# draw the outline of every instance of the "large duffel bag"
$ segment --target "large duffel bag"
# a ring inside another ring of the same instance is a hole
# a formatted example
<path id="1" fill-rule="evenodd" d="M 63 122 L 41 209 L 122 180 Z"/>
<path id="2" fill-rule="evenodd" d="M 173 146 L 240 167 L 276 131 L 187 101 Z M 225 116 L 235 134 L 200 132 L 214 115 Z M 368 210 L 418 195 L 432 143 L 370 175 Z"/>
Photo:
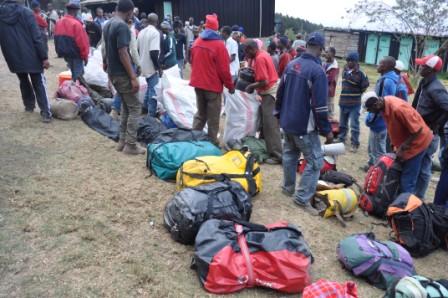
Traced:
<path id="1" fill-rule="evenodd" d="M 221 156 L 222 154 L 220 149 L 210 142 L 206 141 L 186 141 L 182 142 L 170 142 L 158 144 L 158 143 L 149 144 L 147 148 L 147 166 L 149 170 L 162 180 L 175 180 L 177 172 L 183 163 L 187 161 L 192 160 L 200 156 Z"/>
<path id="2" fill-rule="evenodd" d="M 120 123 L 112 118 L 112 117 L 103 110 L 95 106 L 91 106 L 86 108 L 81 114 L 81 118 L 84 123 L 92 129 L 104 136 L 105 136 L 117 142 L 119 139 Z"/>
<path id="3" fill-rule="evenodd" d="M 295 227 L 285 222 L 280 222 L 267 226 L 224 220 L 210 219 L 203 224 L 200 229 L 195 241 L 195 251 L 192 266 L 197 272 L 201 283 L 208 292 L 219 294 L 233 293 L 244 289 L 258 286 L 265 287 L 287 293 L 300 293 L 311 282 L 310 269 L 313 258 L 310 250 L 300 231 Z"/>
<path id="4" fill-rule="evenodd" d="M 387 213 L 388 220 L 393 231 L 396 241 L 405 247 L 410 252 L 413 257 L 422 257 L 427 255 L 440 247 L 441 242 L 435 233 L 433 222 L 433 213 L 430 207 L 422 202 L 419 198 L 412 194 L 408 193 L 400 194 L 389 207 Z"/>
<path id="5" fill-rule="evenodd" d="M 260 192 L 262 185 L 260 167 L 255 158 L 250 152 L 233 150 L 228 152 L 222 156 L 204 156 L 185 162 L 178 171 L 176 179 L 178 190 L 187 187 L 194 187 L 203 184 L 221 181 L 231 180 L 240 183 L 247 192 L 253 196 Z"/>
<path id="6" fill-rule="evenodd" d="M 448 298 L 448 280 L 435 280 L 429 279 L 425 277 L 416 275 L 411 277 L 405 277 L 400 280 L 389 288 L 384 298 Z"/>
<path id="7" fill-rule="evenodd" d="M 147 117 L 142 117 L 139 121 L 137 133 L 137 141 L 142 143 L 149 144 L 153 142 L 159 135 L 159 134 L 167 129 L 163 123 L 158 119 L 149 115 L 145 116 Z"/>
<path id="8" fill-rule="evenodd" d="M 345 228 L 346 225 L 345 220 L 350 219 L 355 211 L 358 205 L 358 199 L 356 193 L 352 189 L 345 188 L 341 189 L 326 190 L 317 192 L 312 200 L 313 205 L 319 212 L 322 217 L 327 218 L 335 216 Z"/>
<path id="9" fill-rule="evenodd" d="M 202 131 L 193 130 L 178 128 L 172 128 L 161 132 L 152 142 L 157 144 L 162 143 L 182 141 L 211 141 L 207 134 Z"/>
<path id="10" fill-rule="evenodd" d="M 411 276 L 415 274 L 415 271 L 412 258 L 407 250 L 398 244 L 390 241 L 381 242 L 376 240 L 372 232 L 367 234 L 358 234 L 350 236 L 340 241 L 337 250 L 338 258 L 345 268 L 356 276 L 364 278 L 370 283 L 376 287 L 385 290 L 396 281 L 406 276 Z"/>
<path id="11" fill-rule="evenodd" d="M 174 198 L 167 203 L 164 213 L 164 222 L 171 235 L 174 240 L 184 244 L 193 244 L 197 233 L 202 223 L 211 218 L 226 219 L 238 219 L 248 221 L 252 212 L 251 196 L 243 189 L 239 183 L 230 181 L 226 182 L 220 182 L 202 185 L 194 188 L 187 188 L 175 194 Z"/>
<path id="12" fill-rule="evenodd" d="M 384 218 L 388 207 L 400 193 L 400 181 L 402 166 L 396 159 L 395 154 L 386 154 L 379 158 L 377 162 L 370 168 L 365 178 L 364 191 L 360 198 L 360 208 L 369 214 L 382 218 Z"/>

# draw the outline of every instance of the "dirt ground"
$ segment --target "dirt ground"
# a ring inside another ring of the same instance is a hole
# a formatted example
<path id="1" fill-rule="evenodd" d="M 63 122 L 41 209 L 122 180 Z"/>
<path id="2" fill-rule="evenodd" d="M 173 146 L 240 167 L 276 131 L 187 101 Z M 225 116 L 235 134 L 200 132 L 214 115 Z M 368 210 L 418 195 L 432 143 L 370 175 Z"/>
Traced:
<path id="1" fill-rule="evenodd" d="M 208 295 L 200 286 L 195 272 L 189 268 L 194 248 L 173 242 L 163 226 L 162 214 L 165 203 L 171 198 L 175 190 L 175 185 L 150 177 L 145 165 L 145 156 L 129 157 L 114 151 L 114 143 L 91 130 L 79 120 L 66 122 L 56 120 L 50 125 L 40 123 L 38 111 L 32 114 L 24 113 L 17 78 L 8 71 L 3 56 L 0 60 L 0 286 L 0 297 L 203 297 Z M 290 199 L 280 194 L 282 167 L 262 165 L 264 189 L 254 200 L 252 222 L 265 224 L 280 220 L 286 220 L 300 227 L 311 247 L 316 261 L 312 267 L 314 279 L 325 278 L 338 281 L 356 280 L 361 297 L 381 297 L 384 293 L 361 280 L 355 279 L 342 269 L 336 258 L 336 247 L 339 240 L 353 233 L 373 231 L 379 239 L 389 239 L 389 229 L 371 224 L 379 220 L 366 217 L 359 212 L 345 230 L 333 219 L 312 218 L 297 208 Z M 433 278 L 447 277 L 447 252 L 438 251 L 425 258 L 414 260 L 418 273 Z M 345 155 L 338 160 L 338 168 L 363 181 L 364 173 L 358 169 L 366 160 L 367 131 L 363 125 L 360 153 Z M 46 73 L 49 84 L 49 92 L 53 95 L 57 85 L 57 74 L 65 69 L 64 62 L 51 53 L 52 68 Z M 235 295 L 241 297 L 279 297 L 284 295 L 261 289 L 249 289 Z M 427 196 L 432 199 L 437 173 Z"/>

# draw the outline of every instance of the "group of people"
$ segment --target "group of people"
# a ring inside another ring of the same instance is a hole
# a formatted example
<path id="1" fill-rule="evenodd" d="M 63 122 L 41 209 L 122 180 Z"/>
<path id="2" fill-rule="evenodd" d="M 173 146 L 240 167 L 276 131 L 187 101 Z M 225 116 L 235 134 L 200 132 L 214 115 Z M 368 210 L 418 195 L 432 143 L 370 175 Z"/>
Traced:
<path id="1" fill-rule="evenodd" d="M 319 32 L 310 33 L 304 41 L 299 34 L 294 42 L 283 36 L 275 36 L 264 51 L 261 40 L 246 39 L 238 26 L 220 28 L 217 14 L 208 14 L 200 26 L 195 26 L 192 18 L 183 24 L 180 18 L 167 18 L 159 24 L 159 17 L 153 13 L 139 17 L 132 0 L 119 0 L 113 16 L 105 17 L 101 9 L 97 9 L 94 20 L 86 13 L 84 22 L 79 18 L 80 6 L 79 0 L 70 0 L 66 6 L 67 14 L 56 23 L 54 34 L 56 53 L 67 61 L 74 81 L 82 77 L 84 67 L 88 62 L 90 48 L 88 23 L 93 22 L 100 28 L 101 38 L 96 38 L 101 45 L 104 69 L 117 92 L 115 110 L 121 114 L 120 139 L 116 149 L 127 154 L 144 154 L 146 150 L 137 143 L 137 119 L 143 111 L 136 94 L 139 87 L 138 76 L 145 76 L 148 86 L 143 106 L 151 116 L 157 116 L 156 86 L 165 69 L 178 65 L 181 75 L 186 62 L 191 64 L 190 85 L 195 88 L 197 109 L 192 125 L 194 130 L 203 130 L 207 124 L 209 138 L 217 145 L 224 86 L 233 95 L 241 64 L 254 72 L 254 82 L 247 85 L 244 91 L 250 93 L 257 92 L 261 102 L 261 135 L 265 140 L 269 157 L 265 162 L 271 164 L 283 164 L 283 193 L 294 198 L 294 202 L 312 215 L 318 215 L 310 203 L 315 191 L 323 161 L 320 136 L 324 136 L 326 144 L 334 141 L 330 120 L 335 117 L 335 96 L 339 70 L 334 47 L 325 48 L 325 37 Z M 408 95 L 414 91 L 403 71 L 403 63 L 391 57 L 383 57 L 377 69 L 381 75 L 373 91 L 366 92 L 370 82 L 359 66 L 359 53 L 353 52 L 347 55 L 342 74 L 342 91 L 339 99 L 340 141 L 345 143 L 350 130 L 351 152 L 357 152 L 360 142 L 360 116 L 363 105 L 367 111 L 366 124 L 370 130 L 367 167 L 372 166 L 381 155 L 394 151 L 403 165 L 400 191 L 413 193 L 424 199 L 431 176 L 432 157 L 441 142 L 444 167 L 435 200 L 440 204 L 447 204 L 448 166 L 448 151 L 444 131 L 448 116 L 448 93 L 436 75 L 441 70 L 443 62 L 437 55 L 415 60 L 422 77 L 412 104 L 407 103 Z M 26 112 L 33 112 L 37 100 L 44 123 L 52 120 L 43 72 L 49 66 L 48 54 L 36 9 L 34 14 L 15 0 L 6 0 L 0 8 L 0 44 L 10 70 L 18 75 Z M 296 167 L 301 154 L 307 162 L 296 190 Z"/>

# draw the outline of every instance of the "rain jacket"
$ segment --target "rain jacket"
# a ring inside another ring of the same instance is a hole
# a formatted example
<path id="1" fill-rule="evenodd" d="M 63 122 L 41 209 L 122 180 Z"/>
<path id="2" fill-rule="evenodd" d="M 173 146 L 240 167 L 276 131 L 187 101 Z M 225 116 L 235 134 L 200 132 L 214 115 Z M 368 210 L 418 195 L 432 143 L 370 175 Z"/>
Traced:
<path id="1" fill-rule="evenodd" d="M 66 15 L 56 23 L 54 35 L 55 35 L 55 48 L 58 56 L 66 58 L 79 59 L 86 61 L 88 60 L 89 50 L 89 40 L 86 32 L 83 27 L 83 25 L 80 20 L 70 15 Z"/>

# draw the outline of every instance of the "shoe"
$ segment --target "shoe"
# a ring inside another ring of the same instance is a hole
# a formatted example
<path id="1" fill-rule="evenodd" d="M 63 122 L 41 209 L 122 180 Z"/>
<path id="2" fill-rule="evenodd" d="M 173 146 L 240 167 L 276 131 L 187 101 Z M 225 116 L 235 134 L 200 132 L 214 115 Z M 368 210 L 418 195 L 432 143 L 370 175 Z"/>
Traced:
<path id="1" fill-rule="evenodd" d="M 33 113 L 34 112 L 34 108 L 27 108 L 26 106 L 25 111 L 25 112 L 29 113 Z"/>
<path id="2" fill-rule="evenodd" d="M 284 195 L 289 197 L 293 197 L 294 193 L 293 191 L 292 193 L 283 188 L 282 189 L 282 194 L 284 194 Z"/>
<path id="3" fill-rule="evenodd" d="M 118 120 L 120 119 L 120 115 L 118 113 L 115 109 L 112 109 L 110 113 L 110 115 L 114 120 Z"/>
<path id="4" fill-rule="evenodd" d="M 296 200 L 294 200 L 295 203 L 307 213 L 312 216 L 318 216 L 319 214 L 318 210 L 317 210 L 312 206 L 310 202 L 304 203 L 302 203 Z"/>
<path id="5" fill-rule="evenodd" d="M 42 122 L 47 124 L 52 122 L 52 118 L 51 116 L 43 115 L 42 117 L 41 115 L 41 120 Z"/>
<path id="6" fill-rule="evenodd" d="M 277 158 L 267 158 L 269 159 L 264 160 L 264 164 L 265 163 L 269 165 L 276 165 L 281 164 L 281 160 Z"/>
<path id="7" fill-rule="evenodd" d="M 139 145 L 137 144 L 130 144 L 126 143 L 123 149 L 123 153 L 129 155 L 136 155 L 145 154 L 146 152 L 146 150 Z"/>
<path id="8" fill-rule="evenodd" d="M 367 173 L 371 166 L 369 165 L 365 165 L 361 167 L 360 166 L 360 170 L 361 170 Z"/>
<path id="9" fill-rule="evenodd" d="M 116 150 L 116 151 L 120 152 L 123 151 L 123 150 L 125 146 L 126 145 L 125 140 L 120 139 L 117 145 Z"/>
<path id="10" fill-rule="evenodd" d="M 357 153 L 359 148 L 359 146 L 357 145 L 353 145 L 352 143 L 350 150 L 351 153 Z"/>

